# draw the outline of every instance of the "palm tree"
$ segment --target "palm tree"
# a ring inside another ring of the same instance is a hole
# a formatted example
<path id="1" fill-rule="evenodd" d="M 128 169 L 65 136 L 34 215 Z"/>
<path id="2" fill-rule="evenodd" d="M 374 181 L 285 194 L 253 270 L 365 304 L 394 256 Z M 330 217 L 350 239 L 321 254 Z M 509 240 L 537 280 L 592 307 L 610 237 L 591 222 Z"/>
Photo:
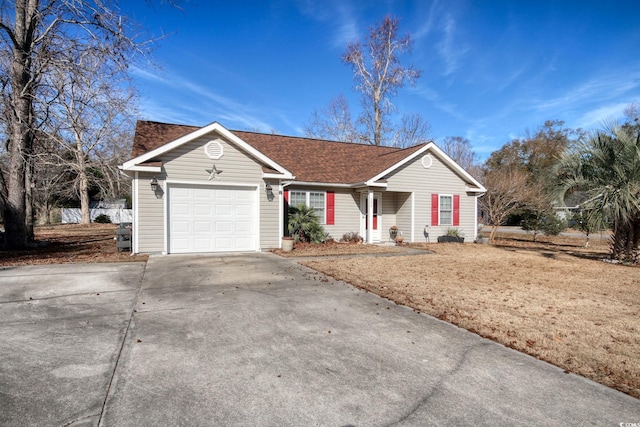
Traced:
<path id="1" fill-rule="evenodd" d="M 640 242 L 640 126 L 626 124 L 622 126 L 614 125 L 607 129 L 593 134 L 580 144 L 574 151 L 567 153 L 559 164 L 558 173 L 559 192 L 563 196 L 572 191 L 584 191 L 586 195 L 585 200 L 580 206 L 586 220 L 596 229 L 608 225 L 612 227 L 613 233 L 610 245 L 610 257 L 624 262 L 636 263 L 638 259 L 638 246 Z"/>
<path id="2" fill-rule="evenodd" d="M 326 237 L 324 230 L 314 209 L 303 204 L 289 208 L 288 230 L 290 234 L 297 241 L 303 242 L 320 243 L 324 242 Z"/>

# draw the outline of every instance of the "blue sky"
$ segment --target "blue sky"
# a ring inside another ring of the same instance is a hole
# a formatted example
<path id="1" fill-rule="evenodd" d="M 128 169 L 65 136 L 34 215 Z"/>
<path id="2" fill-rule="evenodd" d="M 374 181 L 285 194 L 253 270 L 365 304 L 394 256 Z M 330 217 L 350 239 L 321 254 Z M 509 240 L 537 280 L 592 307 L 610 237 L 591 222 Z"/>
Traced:
<path id="1" fill-rule="evenodd" d="M 399 113 L 419 113 L 431 123 L 431 137 L 437 142 L 448 136 L 467 137 L 483 159 L 509 141 L 537 128 L 549 119 L 563 120 L 570 128 L 597 129 L 607 120 L 622 117 L 625 106 L 640 100 L 640 4 L 637 0 L 583 1 L 506 0 L 362 1 L 349 0 L 247 1 L 182 0 L 182 10 L 139 0 L 122 5 L 123 13 L 130 15 L 155 35 L 167 33 L 154 52 L 158 68 L 136 66 L 132 69 L 135 85 L 141 93 L 140 118 L 173 123 L 203 125 L 216 121 L 230 129 L 272 131 L 286 135 L 302 135 L 314 109 L 321 109 L 339 94 L 346 96 L 356 116 L 360 107 L 360 95 L 355 92 L 351 69 L 339 60 L 349 41 L 365 39 L 369 27 L 389 13 L 401 19 L 400 33 L 411 33 L 414 51 L 402 61 L 423 71 L 415 87 L 405 86 L 392 100 Z"/>

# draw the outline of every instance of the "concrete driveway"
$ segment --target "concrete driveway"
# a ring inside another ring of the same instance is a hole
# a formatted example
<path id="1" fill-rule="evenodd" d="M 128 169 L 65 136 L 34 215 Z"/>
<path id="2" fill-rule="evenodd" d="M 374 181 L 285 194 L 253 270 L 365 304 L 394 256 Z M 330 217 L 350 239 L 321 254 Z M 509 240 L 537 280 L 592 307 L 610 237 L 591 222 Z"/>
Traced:
<path id="1" fill-rule="evenodd" d="M 330 279 L 287 260 L 267 253 L 217 256 L 151 256 L 145 272 L 140 264 L 31 267 L 0 270 L 0 425 L 93 425 L 116 426 L 166 425 L 420 425 L 616 425 L 640 422 L 640 401 L 484 339 L 463 330 Z"/>

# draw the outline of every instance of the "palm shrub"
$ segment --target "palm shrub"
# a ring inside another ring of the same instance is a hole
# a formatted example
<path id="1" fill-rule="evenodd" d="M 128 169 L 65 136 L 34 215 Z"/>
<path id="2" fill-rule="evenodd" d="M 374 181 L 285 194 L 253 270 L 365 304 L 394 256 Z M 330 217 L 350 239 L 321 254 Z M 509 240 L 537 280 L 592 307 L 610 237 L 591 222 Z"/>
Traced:
<path id="1" fill-rule="evenodd" d="M 303 204 L 300 204 L 289 208 L 288 227 L 289 233 L 295 240 L 300 242 L 323 243 L 326 237 L 326 234 L 314 209 Z"/>
<path id="2" fill-rule="evenodd" d="M 558 166 L 558 191 L 562 196 L 572 191 L 584 191 L 586 195 L 585 201 L 579 205 L 585 222 L 590 229 L 604 229 L 609 222 L 613 232 L 610 244 L 610 257 L 623 262 L 638 263 L 638 246 L 640 242 L 640 126 L 627 124 L 622 126 L 613 126 L 606 130 L 595 133 L 585 140 L 573 151 L 566 154 Z"/>

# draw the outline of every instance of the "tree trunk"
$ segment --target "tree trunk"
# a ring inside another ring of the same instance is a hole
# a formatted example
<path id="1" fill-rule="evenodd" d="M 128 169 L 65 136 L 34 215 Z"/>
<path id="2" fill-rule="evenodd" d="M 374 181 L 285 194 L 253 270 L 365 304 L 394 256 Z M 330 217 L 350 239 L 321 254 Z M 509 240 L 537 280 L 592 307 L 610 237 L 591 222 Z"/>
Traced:
<path id="1" fill-rule="evenodd" d="M 84 159 L 83 153 L 81 147 L 78 149 L 81 150 L 75 154 L 78 159 L 78 165 L 79 169 L 78 174 L 79 186 L 79 190 L 81 209 L 81 224 L 88 224 L 91 222 L 90 213 L 90 201 L 88 191 L 88 179 L 87 175 L 86 166 Z"/>
<path id="2" fill-rule="evenodd" d="M 380 146 L 382 142 L 382 113 L 380 105 L 381 101 L 377 95 L 374 95 L 374 119 L 375 123 L 374 138 L 374 143 L 376 146 Z"/>
<path id="3" fill-rule="evenodd" d="M 489 237 L 489 243 L 492 244 L 494 243 L 495 236 L 499 225 L 492 225 L 491 231 Z"/>
<path id="4" fill-rule="evenodd" d="M 32 63 L 31 55 L 33 47 L 34 22 L 37 18 L 38 0 L 24 0 L 15 2 L 15 22 L 13 50 L 13 59 L 11 80 L 13 101 L 13 108 L 10 112 L 11 116 L 9 148 L 9 176 L 7 192 L 7 203 L 5 207 L 5 246 L 10 249 L 24 249 L 33 239 L 33 230 L 29 227 L 27 219 L 28 213 L 27 206 L 26 187 L 28 178 L 26 169 L 33 145 L 33 96 Z"/>

